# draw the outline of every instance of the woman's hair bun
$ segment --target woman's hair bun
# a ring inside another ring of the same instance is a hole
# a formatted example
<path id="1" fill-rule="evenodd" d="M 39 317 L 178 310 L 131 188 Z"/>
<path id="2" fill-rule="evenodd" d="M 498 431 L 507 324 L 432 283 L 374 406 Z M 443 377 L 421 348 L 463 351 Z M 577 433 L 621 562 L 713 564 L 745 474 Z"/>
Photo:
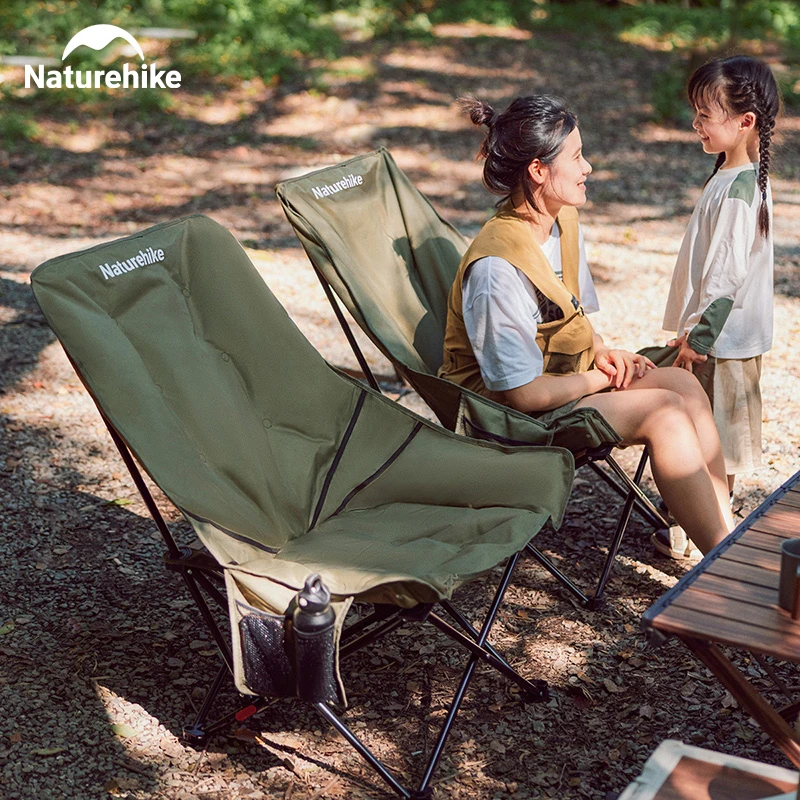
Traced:
<path id="1" fill-rule="evenodd" d="M 478 99 L 473 96 L 467 96 L 459 98 L 458 102 L 464 112 L 468 114 L 474 125 L 485 125 L 490 128 L 494 123 L 498 116 L 492 107 L 487 103 Z"/>

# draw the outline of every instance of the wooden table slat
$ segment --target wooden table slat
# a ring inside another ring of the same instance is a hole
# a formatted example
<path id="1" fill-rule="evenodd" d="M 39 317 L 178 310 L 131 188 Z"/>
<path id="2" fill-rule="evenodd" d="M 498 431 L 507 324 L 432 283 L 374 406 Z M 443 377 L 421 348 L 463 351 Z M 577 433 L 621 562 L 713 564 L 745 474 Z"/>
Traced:
<path id="1" fill-rule="evenodd" d="M 770 552 L 775 560 L 780 560 L 777 552 L 782 542 L 790 537 L 782 537 L 776 534 L 770 533 L 766 533 L 752 529 L 748 529 L 737 541 L 743 545 L 750 548 L 756 548 Z"/>
<path id="2" fill-rule="evenodd" d="M 765 514 L 754 522 L 749 528 L 750 529 L 779 535 L 785 538 L 792 538 L 800 536 L 800 519 L 796 513 L 789 512 L 784 509 L 780 509 L 772 513 Z"/>
<path id="3" fill-rule="evenodd" d="M 780 572 L 780 557 L 773 545 L 772 551 L 757 548 L 744 541 L 744 536 L 737 541 L 737 546 L 731 548 L 721 556 L 720 560 L 737 562 L 745 565 L 749 565 L 756 568 L 776 572 Z"/>
<path id="4" fill-rule="evenodd" d="M 781 507 L 792 508 L 800 509 L 800 498 L 797 497 L 790 492 L 786 494 L 775 504 L 775 508 Z"/>
<path id="5" fill-rule="evenodd" d="M 776 572 L 733 561 L 728 558 L 719 558 L 712 562 L 705 571 L 705 574 L 717 575 L 737 580 L 743 583 L 749 583 L 770 588 L 777 585 L 778 576 Z"/>
<path id="6" fill-rule="evenodd" d="M 745 535 L 752 533 L 756 533 L 766 537 L 770 537 L 771 543 L 770 549 L 779 549 L 782 542 L 787 539 L 794 538 L 791 533 L 787 533 L 780 525 L 781 530 L 775 529 L 780 526 L 772 526 L 768 524 L 762 524 L 756 523 L 746 531 Z"/>
<path id="7" fill-rule="evenodd" d="M 784 635 L 756 626 L 737 625 L 729 620 L 720 620 L 703 612 L 670 605 L 658 618 L 658 629 L 665 632 L 711 641 L 765 654 L 790 661 L 800 661 L 800 636 L 790 640 Z"/>
<path id="8" fill-rule="evenodd" d="M 774 587 L 769 587 L 743 583 L 737 580 L 704 573 L 694 582 L 693 587 L 700 590 L 736 600 L 740 600 L 766 606 L 775 606 L 778 601 L 777 581 Z"/>
<path id="9" fill-rule="evenodd" d="M 766 606 L 753 603 L 745 599 L 735 599 L 717 595 L 698 589 L 693 586 L 685 591 L 675 602 L 672 608 L 680 607 L 700 611 L 718 619 L 725 629 L 731 631 L 740 625 L 749 633 L 752 626 L 764 628 L 796 641 L 800 652 L 800 622 L 793 621 L 789 614 L 776 605 Z"/>

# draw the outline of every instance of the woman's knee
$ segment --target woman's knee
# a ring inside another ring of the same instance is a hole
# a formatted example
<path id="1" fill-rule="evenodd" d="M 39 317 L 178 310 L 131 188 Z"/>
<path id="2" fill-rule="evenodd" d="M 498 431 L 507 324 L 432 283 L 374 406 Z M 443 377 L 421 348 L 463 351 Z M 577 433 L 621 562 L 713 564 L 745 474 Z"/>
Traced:
<path id="1" fill-rule="evenodd" d="M 695 375 L 684 369 L 670 367 L 659 370 L 663 388 L 680 395 L 692 410 L 697 408 L 704 409 L 710 409 L 710 404 L 707 396 Z"/>
<path id="2" fill-rule="evenodd" d="M 691 422 L 687 404 L 679 392 L 659 387 L 654 387 L 642 392 L 635 392 L 635 397 L 626 397 L 625 400 L 634 402 L 621 402 L 625 393 L 619 394 L 601 395 L 608 400 L 600 410 L 627 443 L 649 444 L 669 430 L 677 431 L 684 425 Z"/>
<path id="3" fill-rule="evenodd" d="M 643 434 L 651 441 L 655 439 L 671 436 L 682 435 L 687 431 L 694 433 L 694 425 L 691 410 L 692 402 L 685 397 L 681 392 L 668 389 L 663 389 L 658 392 L 657 402 L 643 421 L 642 430 Z"/>

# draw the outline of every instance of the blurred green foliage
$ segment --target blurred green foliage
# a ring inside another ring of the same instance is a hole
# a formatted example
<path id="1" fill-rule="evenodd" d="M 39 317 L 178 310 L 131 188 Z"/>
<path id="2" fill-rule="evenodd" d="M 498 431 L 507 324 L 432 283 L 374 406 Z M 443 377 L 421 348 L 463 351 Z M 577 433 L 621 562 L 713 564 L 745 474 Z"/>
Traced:
<path id="1" fill-rule="evenodd" d="M 9 111 L 0 115 L 0 142 L 6 146 L 11 146 L 29 142 L 35 140 L 39 133 L 39 128 L 30 115 L 22 112 Z"/>
<path id="2" fill-rule="evenodd" d="M 338 38 L 333 29 L 319 21 L 322 3 L 312 0 L 101 0 L 3 0 L 0 4 L 0 54 L 10 55 L 33 54 L 60 57 L 67 42 L 78 31 L 92 24 L 111 23 L 130 31 L 140 27 L 171 27 L 193 30 L 196 38 L 175 40 L 170 47 L 170 60 L 187 75 L 236 75 L 243 78 L 262 77 L 266 80 L 290 72 L 304 56 L 329 57 L 335 53 Z M 95 61 L 100 57 L 86 48 L 82 48 L 70 59 L 71 63 Z"/>
<path id="3" fill-rule="evenodd" d="M 662 68 L 653 74 L 650 94 L 653 118 L 658 121 L 670 121 L 686 124 L 691 117 L 684 88 L 691 72 L 709 58 L 736 52 L 758 51 L 762 43 L 770 41 L 779 45 L 785 69 L 776 75 L 787 105 L 797 105 L 800 97 L 795 87 L 800 87 L 800 4 L 794 0 L 688 0 L 677 2 L 626 3 L 610 8 L 601 3 L 588 0 L 562 0 L 549 2 L 544 13 L 534 17 L 534 29 L 569 30 L 595 46 L 608 47 L 612 43 L 622 43 L 662 52 Z"/>
<path id="4" fill-rule="evenodd" d="M 595 37 L 615 37 L 627 40 L 647 37 L 672 47 L 691 47 L 701 43 L 719 44 L 732 39 L 769 38 L 800 43 L 800 6 L 793 0 L 693 0 L 689 2 L 625 3 L 610 8 L 605 4 L 588 0 L 576 0 L 572 2 L 551 2 L 535 24 L 540 27 L 568 29 Z"/>
<path id="5" fill-rule="evenodd" d="M 320 3 L 309 0 L 163 0 L 164 11 L 171 19 L 197 31 L 198 38 L 179 48 L 178 65 L 189 74 L 227 74 L 247 78 L 260 77 L 268 81 L 276 76 L 289 74 L 305 56 L 331 58 L 337 52 L 338 37 L 332 29 L 319 21 Z"/>
<path id="6" fill-rule="evenodd" d="M 43 55 L 59 58 L 67 42 L 80 29 L 96 23 L 112 23 L 134 32 L 141 27 L 174 27 L 195 31 L 194 39 L 172 39 L 159 61 L 168 61 L 186 77 L 234 76 L 245 79 L 259 77 L 269 82 L 301 71 L 310 76 L 309 65 L 330 59 L 340 51 L 343 39 L 358 33 L 358 38 L 407 36 L 430 37 L 436 23 L 473 20 L 495 25 L 566 31 L 584 38 L 595 46 L 639 45 L 677 54 L 698 52 L 712 53 L 734 42 L 749 39 L 779 41 L 784 54 L 800 62 L 800 4 L 794 0 L 631 0 L 616 3 L 611 0 L 419 0 L 0 0 L 0 55 Z M 654 89 L 654 114 L 665 118 L 675 116 L 674 104 L 683 79 L 679 57 L 666 73 L 659 76 Z M 108 62 L 109 54 L 79 48 L 69 60 L 76 67 L 86 63 Z M 159 99 L 141 97 L 142 106 L 158 105 Z M 57 101 L 51 91 L 49 102 L 68 102 L 64 97 Z"/>

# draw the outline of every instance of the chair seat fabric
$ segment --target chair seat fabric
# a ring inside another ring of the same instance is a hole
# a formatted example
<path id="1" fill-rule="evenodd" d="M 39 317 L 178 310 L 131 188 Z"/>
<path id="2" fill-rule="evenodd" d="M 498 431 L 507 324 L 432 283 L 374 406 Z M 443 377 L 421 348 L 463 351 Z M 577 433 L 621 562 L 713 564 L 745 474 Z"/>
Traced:
<path id="1" fill-rule="evenodd" d="M 541 528 L 547 517 L 546 512 L 522 511 L 501 507 L 477 509 L 444 507 L 410 503 L 393 503 L 377 507 L 349 512 L 330 518 L 304 536 L 290 541 L 277 557 L 302 563 L 312 571 L 334 568 L 338 572 L 336 591 L 341 594 L 358 594 L 368 587 L 378 574 L 384 582 L 410 581 L 427 585 L 437 597 L 449 597 L 455 586 L 501 563 L 508 554 L 522 549 L 530 538 L 530 530 Z"/>

